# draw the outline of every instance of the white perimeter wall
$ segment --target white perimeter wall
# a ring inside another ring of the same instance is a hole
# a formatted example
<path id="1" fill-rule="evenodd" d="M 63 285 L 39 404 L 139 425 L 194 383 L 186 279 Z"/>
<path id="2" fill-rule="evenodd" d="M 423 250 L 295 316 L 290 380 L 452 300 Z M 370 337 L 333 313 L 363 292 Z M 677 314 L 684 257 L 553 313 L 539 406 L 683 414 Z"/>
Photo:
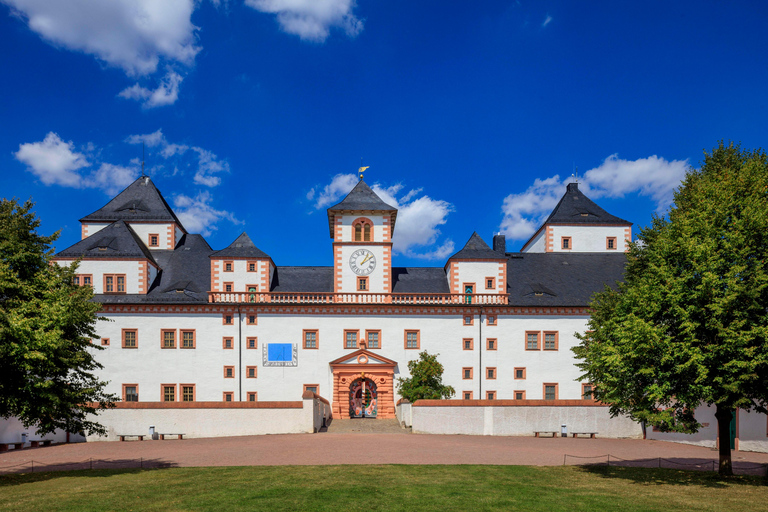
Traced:
<path id="1" fill-rule="evenodd" d="M 67 441 L 67 434 L 65 431 L 58 429 L 52 434 L 38 435 L 35 427 L 25 427 L 18 418 L 12 417 L 7 419 L 0 418 L 0 443 L 12 443 L 21 442 L 22 438 L 22 433 L 26 433 L 28 440 L 50 440 L 56 443 L 62 443 Z M 70 442 L 80 442 L 86 439 L 78 434 L 70 434 L 69 438 Z"/>
<path id="2" fill-rule="evenodd" d="M 550 226 L 554 252 L 623 252 L 625 247 L 625 227 L 621 226 L 617 227 L 605 226 L 588 226 Z M 606 241 L 607 237 L 616 237 L 617 249 L 611 251 L 606 248 Z M 571 236 L 571 244 L 572 248 L 568 250 L 562 250 L 561 238 Z"/>

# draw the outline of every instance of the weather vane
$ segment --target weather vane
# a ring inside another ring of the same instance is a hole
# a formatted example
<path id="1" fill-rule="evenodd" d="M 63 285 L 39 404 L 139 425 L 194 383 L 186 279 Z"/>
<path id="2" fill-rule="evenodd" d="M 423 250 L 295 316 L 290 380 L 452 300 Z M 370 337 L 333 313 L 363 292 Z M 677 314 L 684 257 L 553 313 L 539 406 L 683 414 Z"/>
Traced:
<path id="1" fill-rule="evenodd" d="M 371 166 L 362 166 L 362 162 L 363 160 L 361 156 L 361 165 L 358 170 L 360 180 L 363 180 L 363 172 Z"/>

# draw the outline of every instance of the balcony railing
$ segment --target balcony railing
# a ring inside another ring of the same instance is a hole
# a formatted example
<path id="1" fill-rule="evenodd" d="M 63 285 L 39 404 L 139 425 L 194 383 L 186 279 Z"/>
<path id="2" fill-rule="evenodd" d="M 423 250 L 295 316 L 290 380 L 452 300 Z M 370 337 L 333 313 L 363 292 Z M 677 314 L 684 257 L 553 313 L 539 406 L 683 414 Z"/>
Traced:
<path id="1" fill-rule="evenodd" d="M 278 304 L 382 304 L 405 305 L 504 305 L 508 303 L 508 296 L 497 294 L 455 294 L 393 293 L 334 293 L 288 292 L 263 293 L 258 292 L 209 292 L 209 302 L 230 304 L 251 303 L 261 304 L 265 303 Z"/>

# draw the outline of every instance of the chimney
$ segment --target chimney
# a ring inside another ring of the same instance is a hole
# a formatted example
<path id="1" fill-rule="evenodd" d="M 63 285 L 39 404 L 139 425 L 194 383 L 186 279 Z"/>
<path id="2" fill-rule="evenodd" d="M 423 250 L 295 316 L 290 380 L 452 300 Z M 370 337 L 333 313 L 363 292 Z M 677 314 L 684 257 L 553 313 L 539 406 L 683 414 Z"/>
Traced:
<path id="1" fill-rule="evenodd" d="M 493 236 L 493 250 L 502 254 L 506 253 L 506 242 L 505 235 L 499 233 Z"/>
<path id="2" fill-rule="evenodd" d="M 576 182 L 572 183 L 568 183 L 567 186 L 567 190 L 570 191 L 578 191 L 578 183 Z"/>

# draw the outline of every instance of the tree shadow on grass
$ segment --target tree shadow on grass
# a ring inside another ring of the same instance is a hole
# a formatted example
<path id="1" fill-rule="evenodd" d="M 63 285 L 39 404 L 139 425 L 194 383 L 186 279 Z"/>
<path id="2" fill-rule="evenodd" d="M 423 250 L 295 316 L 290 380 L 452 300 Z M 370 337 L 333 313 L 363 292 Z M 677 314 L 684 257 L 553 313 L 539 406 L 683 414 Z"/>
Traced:
<path id="1" fill-rule="evenodd" d="M 32 461 L 20 464 L 14 467 L 6 468 L 4 473 L 0 474 L 0 488 L 10 486 L 50 480 L 65 477 L 107 477 L 119 474 L 137 473 L 148 470 L 172 468 L 179 467 L 176 463 L 158 459 L 88 459 L 83 461 L 68 463 L 46 464 L 35 463 Z"/>

